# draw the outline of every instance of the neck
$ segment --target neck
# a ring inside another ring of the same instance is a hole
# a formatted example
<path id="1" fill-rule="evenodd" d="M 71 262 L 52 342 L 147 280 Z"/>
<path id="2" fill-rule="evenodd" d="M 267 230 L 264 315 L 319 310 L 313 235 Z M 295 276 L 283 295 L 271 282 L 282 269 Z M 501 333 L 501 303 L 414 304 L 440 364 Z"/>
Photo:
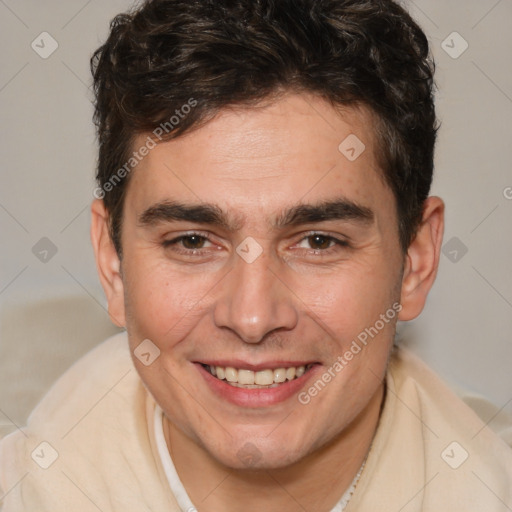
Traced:
<path id="1" fill-rule="evenodd" d="M 168 446 L 179 477 L 192 501 L 199 512 L 232 512 L 239 511 L 242 503 L 244 512 L 253 512 L 273 509 L 282 512 L 295 512 L 299 510 L 314 510 L 320 512 L 329 512 L 338 502 L 357 474 L 367 455 L 377 426 L 385 387 L 381 385 L 366 407 L 345 430 L 325 445 L 292 465 L 277 469 L 237 470 L 222 465 L 201 447 L 164 418 L 164 430 Z"/>

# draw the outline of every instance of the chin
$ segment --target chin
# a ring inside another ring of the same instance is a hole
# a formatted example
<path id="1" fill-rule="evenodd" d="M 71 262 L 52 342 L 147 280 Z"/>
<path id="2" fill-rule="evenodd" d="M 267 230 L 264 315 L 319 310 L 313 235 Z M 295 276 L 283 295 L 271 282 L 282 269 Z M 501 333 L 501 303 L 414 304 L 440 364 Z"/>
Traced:
<path id="1" fill-rule="evenodd" d="M 277 440 L 272 440 L 268 438 L 253 439 L 246 437 L 245 439 L 241 438 L 234 440 L 230 443 L 229 451 L 223 447 L 219 450 L 208 450 L 213 457 L 219 462 L 225 466 L 237 470 L 265 470 L 285 468 L 299 461 L 307 455 L 303 441 L 299 446 L 286 444 L 281 439 Z"/>

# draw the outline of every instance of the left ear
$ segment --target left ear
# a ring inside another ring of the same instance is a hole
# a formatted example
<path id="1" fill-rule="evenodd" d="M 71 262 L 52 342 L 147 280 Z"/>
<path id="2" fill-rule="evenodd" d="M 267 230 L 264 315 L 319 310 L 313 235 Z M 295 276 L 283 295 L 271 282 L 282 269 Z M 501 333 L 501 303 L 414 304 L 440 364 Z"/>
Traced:
<path id="1" fill-rule="evenodd" d="M 409 247 L 405 259 L 404 273 L 402 278 L 401 297 L 402 310 L 399 315 L 399 319 L 405 321 L 414 319 L 420 314 L 424 307 L 427 296 L 434 282 L 438 268 L 444 228 L 444 203 L 439 197 L 428 197 L 424 204 L 422 220 L 416 235 Z"/>

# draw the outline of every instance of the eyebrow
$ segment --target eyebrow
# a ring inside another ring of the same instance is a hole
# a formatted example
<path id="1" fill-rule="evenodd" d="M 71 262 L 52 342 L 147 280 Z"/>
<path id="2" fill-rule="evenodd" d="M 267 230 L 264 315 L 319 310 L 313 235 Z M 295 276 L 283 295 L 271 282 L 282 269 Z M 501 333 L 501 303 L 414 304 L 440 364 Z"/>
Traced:
<path id="1" fill-rule="evenodd" d="M 280 213 L 272 223 L 274 228 L 281 228 L 306 224 L 323 222 L 335 220 L 352 221 L 362 224 L 369 225 L 374 221 L 374 213 L 370 208 L 362 206 L 344 198 L 330 201 L 325 201 L 315 204 L 300 204 L 292 207 Z M 231 219 L 216 205 L 208 203 L 196 204 L 186 204 L 173 201 L 164 201 L 147 208 L 139 217 L 139 225 L 144 226 L 152 226 L 162 223 L 178 221 L 183 221 L 220 227 L 230 231 L 235 231 L 241 228 L 243 222 L 243 218 Z"/>
<path id="2" fill-rule="evenodd" d="M 300 204 L 282 213 L 277 219 L 275 223 L 275 227 L 295 226 L 305 224 L 322 222 L 335 220 L 350 221 L 355 221 L 359 223 L 368 225 L 372 223 L 374 219 L 374 213 L 370 208 L 363 206 L 357 204 L 344 198 L 332 201 L 326 201 L 316 204 Z"/>
<path id="3" fill-rule="evenodd" d="M 139 224 L 143 226 L 152 226 L 160 223 L 178 221 L 185 221 L 202 224 L 215 225 L 233 231 L 237 229 L 238 223 L 229 222 L 226 216 L 218 206 L 206 203 L 194 205 L 180 203 L 172 201 L 165 201 L 147 208 L 139 217 Z"/>

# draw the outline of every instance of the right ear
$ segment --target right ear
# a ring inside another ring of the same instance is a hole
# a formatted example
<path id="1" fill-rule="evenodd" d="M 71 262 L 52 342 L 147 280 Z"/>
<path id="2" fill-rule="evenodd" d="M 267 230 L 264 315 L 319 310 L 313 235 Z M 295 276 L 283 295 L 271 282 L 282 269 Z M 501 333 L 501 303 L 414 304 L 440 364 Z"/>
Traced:
<path id="1" fill-rule="evenodd" d="M 96 198 L 91 205 L 91 229 L 90 234 L 95 255 L 96 265 L 101 284 L 105 293 L 108 303 L 108 313 L 113 323 L 120 327 L 125 327 L 125 321 L 124 288 L 120 269 L 121 269 L 120 260 L 110 235 L 109 224 L 109 215 L 102 200 Z"/>

